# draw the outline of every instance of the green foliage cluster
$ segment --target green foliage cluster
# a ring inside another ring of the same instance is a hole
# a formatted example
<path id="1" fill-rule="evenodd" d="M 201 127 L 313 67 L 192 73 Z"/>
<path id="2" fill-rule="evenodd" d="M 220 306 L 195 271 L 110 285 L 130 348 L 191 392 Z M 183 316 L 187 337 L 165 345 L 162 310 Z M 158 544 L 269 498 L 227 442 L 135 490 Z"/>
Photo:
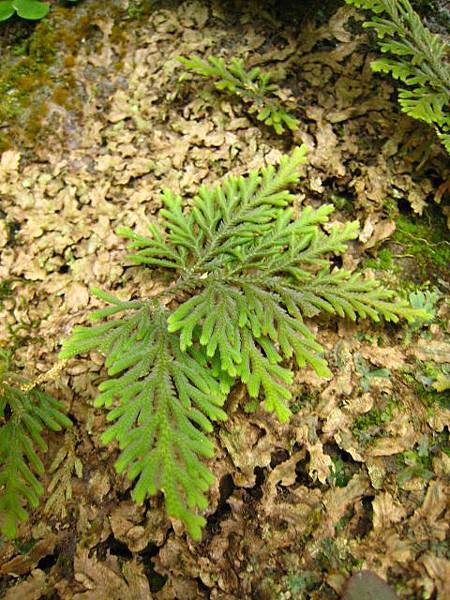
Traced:
<path id="1" fill-rule="evenodd" d="M 417 290 L 409 294 L 409 300 L 412 307 L 423 309 L 428 313 L 429 316 L 428 320 L 418 319 L 411 323 L 411 327 L 415 330 L 423 328 L 426 325 L 430 325 L 436 317 L 437 311 L 437 303 L 441 296 L 438 290 L 434 289 L 435 290 Z"/>
<path id="2" fill-rule="evenodd" d="M 394 397 L 382 399 L 381 406 L 375 406 L 368 412 L 358 416 L 354 420 L 352 427 L 353 434 L 361 445 L 365 446 L 378 437 L 384 435 L 385 424 L 392 420 L 397 401 Z"/>
<path id="3" fill-rule="evenodd" d="M 396 229 L 392 239 L 404 247 L 405 253 L 413 255 L 415 260 L 415 267 L 420 269 L 426 277 L 432 280 L 436 275 L 445 279 L 448 274 L 448 267 L 450 263 L 450 244 L 448 240 L 448 228 L 445 217 L 438 210 L 431 210 L 420 218 L 402 214 L 395 215 Z"/>
<path id="4" fill-rule="evenodd" d="M 433 479 L 435 475 L 432 469 L 432 463 L 430 453 L 429 442 L 427 438 L 423 437 L 417 445 L 417 449 L 413 449 L 403 452 L 398 458 L 400 470 L 397 475 L 397 480 L 400 486 L 402 486 L 408 481 L 414 477 L 418 477 L 428 480 Z"/>
<path id="5" fill-rule="evenodd" d="M 168 515 L 181 519 L 194 539 L 200 539 L 205 519 L 196 512 L 207 507 L 205 494 L 214 477 L 201 459 L 214 456 L 214 444 L 209 438 L 214 422 L 226 420 L 225 402 L 232 385 L 240 379 L 256 404 L 260 398 L 266 410 L 274 412 L 283 423 L 289 419 L 293 363 L 301 367 L 309 365 L 321 376 L 330 376 L 323 350 L 305 320 L 323 313 L 351 318 L 366 317 L 397 322 L 400 317 L 412 320 L 425 311 L 415 310 L 374 281 L 331 265 L 331 257 L 345 252 L 348 242 L 358 235 L 357 221 L 322 229 L 334 208 L 328 204 L 316 209 L 305 207 L 297 213 L 292 206 L 295 196 L 287 189 L 299 181 L 299 168 L 305 161 L 305 146 L 296 148 L 291 156 L 283 156 L 277 169 L 270 166 L 244 177 L 230 177 L 216 188 L 201 187 L 188 208 L 182 198 L 165 189 L 159 222 L 150 222 L 148 238 L 124 227 L 117 232 L 130 240 L 130 258 L 135 264 L 149 267 L 173 283 L 153 299 L 123 301 L 98 289 L 94 293 L 110 305 L 91 314 L 96 326 L 75 328 L 71 338 L 65 341 L 60 357 L 64 359 L 95 349 L 105 353 L 108 378 L 100 386 L 96 406 L 106 406 L 111 427 L 102 436 L 104 444 L 117 439 L 121 452 L 115 466 L 119 472 L 127 471 L 129 478 L 137 481 L 132 494 L 137 503 L 161 490 L 164 494 Z"/>
<path id="6" fill-rule="evenodd" d="M 422 22 L 419 16 L 413 9 L 409 0 L 345 0 L 349 4 L 371 11 L 375 14 L 364 26 L 375 30 L 381 51 L 391 56 L 378 59 L 372 63 L 372 70 L 391 74 L 394 78 L 400 80 L 406 87 L 399 90 L 399 102 L 403 111 L 412 117 L 435 127 L 438 135 L 446 149 L 450 154 L 450 67 L 448 63 L 449 46 L 441 36 L 432 33 Z"/>
<path id="7" fill-rule="evenodd" d="M 217 89 L 239 97 L 249 105 L 248 113 L 255 113 L 258 120 L 273 128 L 277 134 L 282 134 L 286 127 L 293 132 L 297 129 L 299 123 L 297 119 L 287 112 L 274 96 L 277 90 L 277 86 L 271 82 L 272 77 L 270 73 L 262 74 L 258 66 L 247 71 L 242 60 L 235 58 L 231 59 L 230 63 L 226 64 L 223 59 L 211 56 L 206 61 L 194 55 L 188 58 L 179 57 L 179 61 L 191 72 L 214 80 L 214 84 Z"/>
<path id="8" fill-rule="evenodd" d="M 39 479 L 44 472 L 44 466 L 38 454 L 48 449 L 41 432 L 46 428 L 55 431 L 71 426 L 71 421 L 64 413 L 62 404 L 47 394 L 35 388 L 28 391 L 24 381 L 11 370 L 11 356 L 6 350 L 0 349 L 0 529 L 7 538 L 14 538 L 18 522 L 27 520 L 28 513 L 25 507 L 37 508 L 43 488 Z"/>

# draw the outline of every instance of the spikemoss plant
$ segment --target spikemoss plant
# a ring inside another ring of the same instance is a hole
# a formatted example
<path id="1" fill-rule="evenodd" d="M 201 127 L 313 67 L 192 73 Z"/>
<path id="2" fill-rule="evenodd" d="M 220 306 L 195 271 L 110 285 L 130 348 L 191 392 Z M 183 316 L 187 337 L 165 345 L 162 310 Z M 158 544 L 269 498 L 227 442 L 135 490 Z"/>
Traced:
<path id="1" fill-rule="evenodd" d="M 425 122 L 434 127 L 447 152 L 450 153 L 450 67 L 448 63 L 449 47 L 444 38 L 428 30 L 410 4 L 409 0 L 346 0 L 346 2 L 374 13 L 371 19 L 364 23 L 364 27 L 374 29 L 377 35 L 379 47 L 386 56 L 374 61 L 371 68 L 376 72 L 385 72 L 402 82 L 403 86 L 399 91 L 399 102 L 403 111 L 412 117 Z"/>
<path id="2" fill-rule="evenodd" d="M 271 82 L 272 76 L 270 72 L 262 73 L 258 67 L 247 70 L 242 60 L 234 58 L 227 64 L 223 59 L 211 55 L 205 60 L 193 55 L 188 58 L 182 57 L 177 58 L 190 72 L 200 75 L 212 80 L 217 89 L 226 93 L 237 96 L 247 103 L 249 114 L 255 114 L 258 120 L 273 128 L 278 135 L 284 133 L 286 127 L 293 132 L 298 128 L 299 122 L 293 115 L 289 114 L 276 97 L 277 86 Z"/>
<path id="3" fill-rule="evenodd" d="M 18 522 L 28 519 L 27 505 L 31 508 L 37 508 L 43 488 L 40 478 L 44 472 L 44 466 L 39 456 L 39 452 L 44 452 L 48 449 L 41 432 L 46 428 L 55 431 L 71 426 L 71 421 L 64 413 L 62 404 L 49 395 L 35 387 L 31 387 L 17 374 L 11 370 L 11 356 L 6 350 L 0 349 L 0 526 L 1 533 L 10 539 L 15 537 Z"/>
<path id="4" fill-rule="evenodd" d="M 230 177 L 213 190 L 202 186 L 188 209 L 182 198 L 165 189 L 159 222 L 149 224 L 150 236 L 141 236 L 124 227 L 118 232 L 130 240 L 131 260 L 136 264 L 155 269 L 155 274 L 168 273 L 173 283 L 154 298 L 124 301 L 97 289 L 94 293 L 110 305 L 91 314 L 96 326 L 75 328 L 71 338 L 65 342 L 60 356 L 64 359 L 96 349 L 105 354 L 108 378 L 100 385 L 96 406 L 106 406 L 111 425 L 102 436 L 105 444 L 117 439 L 121 450 L 115 467 L 137 481 L 132 494 L 137 503 L 162 490 L 168 515 L 181 519 L 194 539 L 199 539 L 206 519 L 197 512 L 207 507 L 206 493 L 214 477 L 201 459 L 214 456 L 213 423 L 226 420 L 225 400 L 233 384 L 240 379 L 251 398 L 260 399 L 265 409 L 274 413 L 283 422 L 289 420 L 293 362 L 302 368 L 309 364 L 321 377 L 331 376 L 323 351 L 305 320 L 324 312 L 353 320 L 358 317 L 397 322 L 399 318 L 413 319 L 422 314 L 371 279 L 331 266 L 330 257 L 344 253 L 348 242 L 358 235 L 357 221 L 322 229 L 334 208 L 326 204 L 317 209 L 305 206 L 298 215 L 291 206 L 295 197 L 287 188 L 299 181 L 299 168 L 305 161 L 305 146 L 282 158 L 278 169 L 270 166 L 244 177 Z"/>

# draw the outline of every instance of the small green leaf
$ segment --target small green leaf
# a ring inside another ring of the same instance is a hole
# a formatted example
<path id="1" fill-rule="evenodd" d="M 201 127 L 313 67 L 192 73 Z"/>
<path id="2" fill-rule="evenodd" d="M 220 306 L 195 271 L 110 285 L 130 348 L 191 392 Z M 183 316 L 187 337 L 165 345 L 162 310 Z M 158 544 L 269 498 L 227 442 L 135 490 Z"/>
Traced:
<path id="1" fill-rule="evenodd" d="M 39 2 L 35 0 L 13 0 L 12 3 L 16 11 L 19 16 L 25 19 L 32 20 L 40 20 L 48 14 L 49 10 L 49 3 Z"/>
<path id="2" fill-rule="evenodd" d="M 15 8 L 14 8 L 12 0 L 3 0 L 1 1 L 0 2 L 0 21 L 4 21 L 10 18 L 15 12 Z"/>

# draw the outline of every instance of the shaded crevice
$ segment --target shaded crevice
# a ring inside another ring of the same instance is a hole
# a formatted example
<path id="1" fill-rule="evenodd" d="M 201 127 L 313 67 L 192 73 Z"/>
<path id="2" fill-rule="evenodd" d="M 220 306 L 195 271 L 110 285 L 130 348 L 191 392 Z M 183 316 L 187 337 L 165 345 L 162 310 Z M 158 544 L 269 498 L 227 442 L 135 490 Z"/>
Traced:
<path id="1" fill-rule="evenodd" d="M 290 455 L 288 451 L 285 449 L 278 449 L 274 452 L 273 452 L 271 456 L 270 467 L 272 469 L 289 459 Z"/>
<path id="2" fill-rule="evenodd" d="M 45 572 L 47 572 L 56 564 L 58 559 L 58 555 L 57 553 L 53 553 L 48 555 L 44 557 L 37 563 L 37 567 L 36 568 L 41 570 Z"/>
<path id="3" fill-rule="evenodd" d="M 112 555 L 120 557 L 126 560 L 131 560 L 133 557 L 133 555 L 126 544 L 116 538 L 111 534 L 105 541 L 96 546 L 97 554 L 97 558 L 101 561 L 106 560 L 108 552 Z"/>
<path id="4" fill-rule="evenodd" d="M 226 474 L 221 479 L 219 485 L 219 491 L 220 495 L 216 511 L 207 518 L 207 530 L 213 534 L 219 530 L 219 524 L 227 515 L 231 513 L 231 509 L 227 501 L 233 493 L 235 489 L 235 486 L 231 474 Z"/>
<path id="5" fill-rule="evenodd" d="M 246 490 L 247 495 L 251 497 L 254 500 L 259 500 L 263 497 L 263 493 L 262 486 L 264 482 L 265 478 L 265 469 L 261 467 L 255 466 L 254 473 L 256 477 L 255 485 L 251 488 Z"/>

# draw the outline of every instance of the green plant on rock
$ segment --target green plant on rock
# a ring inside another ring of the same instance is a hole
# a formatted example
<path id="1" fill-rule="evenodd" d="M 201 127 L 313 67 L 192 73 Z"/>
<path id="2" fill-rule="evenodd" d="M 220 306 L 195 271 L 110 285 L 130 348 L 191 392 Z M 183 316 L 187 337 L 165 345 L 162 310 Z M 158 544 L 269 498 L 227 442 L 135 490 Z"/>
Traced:
<path id="1" fill-rule="evenodd" d="M 248 113 L 256 114 L 256 118 L 274 129 L 277 134 L 282 134 L 286 127 L 293 132 L 298 128 L 299 121 L 288 113 L 274 95 L 278 89 L 276 85 L 271 83 L 272 75 L 268 73 L 262 74 L 258 66 L 247 71 L 242 60 L 235 58 L 231 59 L 230 63 L 226 64 L 223 59 L 211 56 L 206 61 L 193 55 L 188 58 L 181 57 L 177 59 L 191 72 L 206 77 L 215 81 L 214 85 L 218 90 L 226 92 L 231 95 L 236 95 L 249 105 Z"/>
<path id="2" fill-rule="evenodd" d="M 441 36 L 432 33 L 422 22 L 419 16 L 413 9 L 409 0 L 345 0 L 348 3 L 375 13 L 371 20 L 364 23 L 364 27 L 373 28 L 377 35 L 381 52 L 391 55 L 372 62 L 372 69 L 377 72 L 389 73 L 396 79 L 400 80 L 406 87 L 399 90 L 399 102 L 403 111 L 412 117 L 434 126 L 441 141 L 450 154 L 450 67 L 448 63 L 449 46 Z"/>
<path id="3" fill-rule="evenodd" d="M 441 296 L 439 290 L 435 288 L 436 289 L 423 291 L 421 290 L 417 290 L 408 294 L 409 301 L 412 307 L 424 309 L 429 316 L 427 320 L 419 319 L 414 320 L 411 324 L 412 330 L 417 330 L 422 328 L 427 325 L 429 325 L 435 320 L 437 312 L 437 304 Z"/>
<path id="4" fill-rule="evenodd" d="M 27 384 L 22 378 L 11 370 L 11 357 L 7 351 L 0 349 L 0 416 L 1 420 L 0 431 L 0 529 L 7 538 L 15 537 L 18 522 L 28 519 L 26 507 L 37 508 L 43 488 L 39 478 L 44 472 L 44 466 L 38 453 L 48 450 L 41 432 L 46 428 L 55 431 L 71 426 L 71 421 L 64 413 L 62 404 L 44 392 Z"/>
<path id="5" fill-rule="evenodd" d="M 128 471 L 128 477 L 137 480 L 132 496 L 138 503 L 160 490 L 164 493 L 168 515 L 181 519 L 194 539 L 199 539 L 206 519 L 196 512 L 207 507 L 205 494 L 214 477 L 200 459 L 214 456 L 214 443 L 206 436 L 213 431 L 213 423 L 228 418 L 223 405 L 234 381 L 243 381 L 251 398 L 258 399 L 283 422 L 289 419 L 293 361 L 300 367 L 311 366 L 320 377 L 331 375 L 322 349 L 305 320 L 323 312 L 348 318 L 369 317 L 378 322 L 381 316 L 390 321 L 423 315 L 373 280 L 331 266 L 330 256 L 344 253 L 348 242 L 358 235 L 357 221 L 322 229 L 333 209 L 329 204 L 316 209 L 304 207 L 298 215 L 291 205 L 295 197 L 287 188 L 299 181 L 299 168 L 305 161 L 305 146 L 282 158 L 278 169 L 270 166 L 244 177 L 230 177 L 213 189 L 202 186 L 188 208 L 180 197 L 165 189 L 159 222 L 149 224 L 149 238 L 122 227 L 117 233 L 131 240 L 132 262 L 155 269 L 155 274 L 169 275 L 173 283 L 154 298 L 124 301 L 97 289 L 94 293 L 111 305 L 92 313 L 96 326 L 75 328 L 71 338 L 64 343 L 60 357 L 65 359 L 95 349 L 105 353 L 108 379 L 101 384 L 96 406 L 106 406 L 111 427 L 103 434 L 104 444 L 117 439 L 121 452 L 115 466 L 119 472 Z"/>

